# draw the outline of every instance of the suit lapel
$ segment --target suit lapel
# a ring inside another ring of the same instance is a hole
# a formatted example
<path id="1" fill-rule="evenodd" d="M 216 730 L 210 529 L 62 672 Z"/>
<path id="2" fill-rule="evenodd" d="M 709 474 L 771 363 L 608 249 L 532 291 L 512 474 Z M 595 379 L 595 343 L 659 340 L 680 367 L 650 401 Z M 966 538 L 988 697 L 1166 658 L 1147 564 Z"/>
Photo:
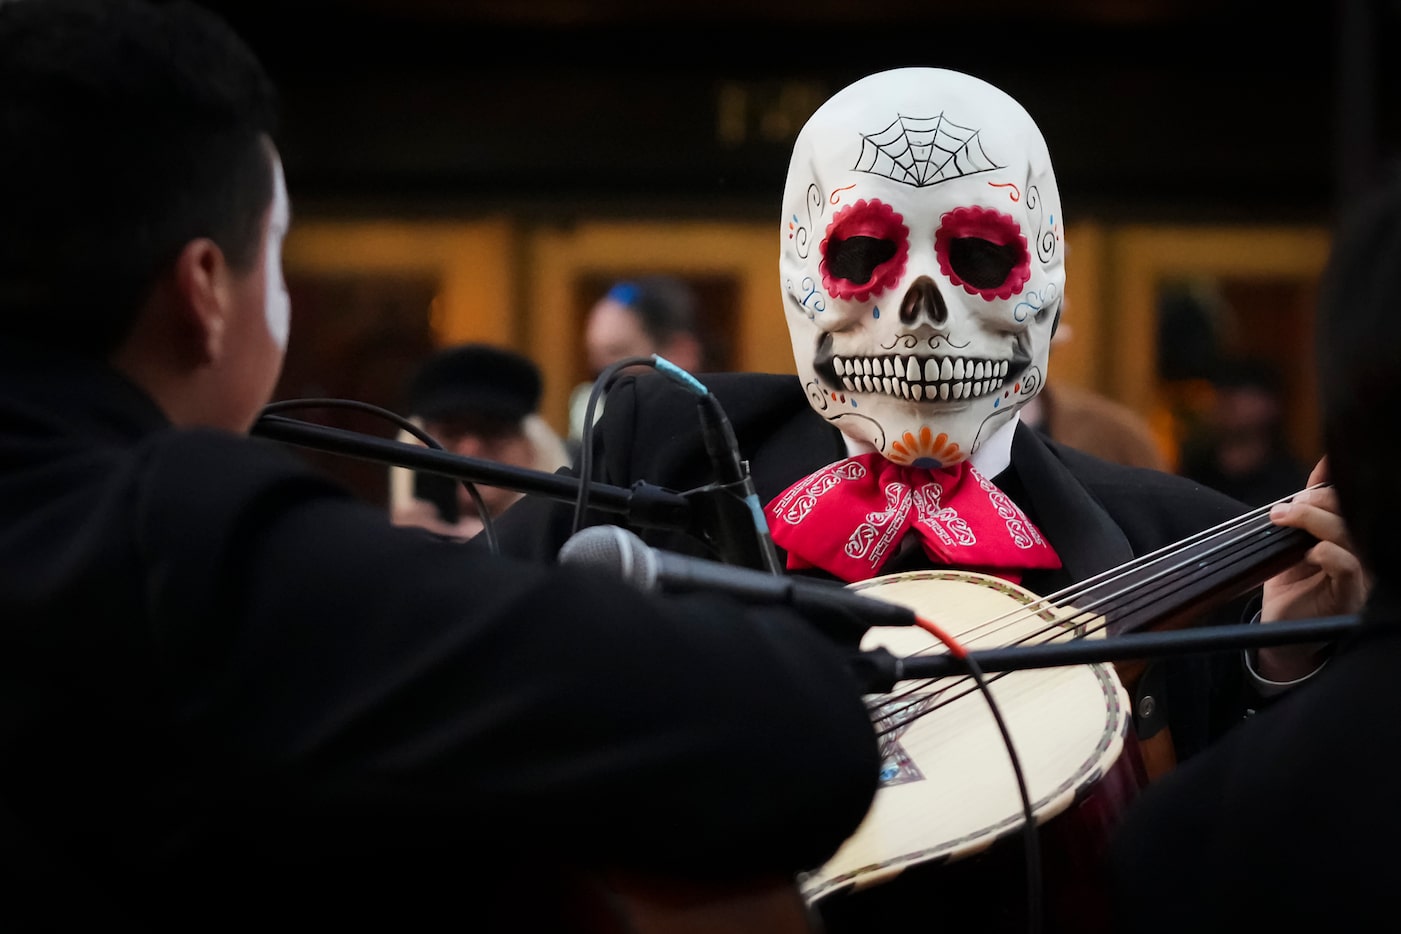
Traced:
<path id="1" fill-rule="evenodd" d="M 756 447 L 750 463 L 751 473 L 760 503 L 765 505 L 803 477 L 847 456 L 843 435 L 809 408 L 782 424 Z"/>
<path id="2" fill-rule="evenodd" d="M 1023 507 L 1035 520 L 1062 560 L 1064 577 L 1069 581 L 1080 581 L 1133 560 L 1134 552 L 1127 538 L 1105 509 L 1087 490 L 1032 429 L 1020 424 L 1014 435 L 1011 458 L 1027 500 Z"/>

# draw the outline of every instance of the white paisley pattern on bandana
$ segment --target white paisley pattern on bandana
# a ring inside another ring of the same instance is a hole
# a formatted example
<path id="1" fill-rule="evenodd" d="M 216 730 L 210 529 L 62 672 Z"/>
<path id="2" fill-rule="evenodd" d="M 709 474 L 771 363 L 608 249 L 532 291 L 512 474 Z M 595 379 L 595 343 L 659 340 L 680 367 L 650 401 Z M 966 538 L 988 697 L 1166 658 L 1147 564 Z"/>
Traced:
<path id="1" fill-rule="evenodd" d="M 911 506 L 911 497 L 909 489 L 904 483 L 891 482 L 884 485 L 887 508 L 882 511 L 868 513 L 864 522 L 857 526 L 848 539 L 844 549 L 845 554 L 852 559 L 863 561 L 873 569 L 884 563 L 891 547 L 899 541 Z"/>
<path id="2" fill-rule="evenodd" d="M 801 523 L 817 503 L 822 495 L 847 480 L 862 480 L 869 474 L 864 465 L 845 459 L 816 472 L 793 486 L 772 503 L 769 508 L 777 514 L 782 514 L 783 521 L 795 525 Z"/>
<path id="3" fill-rule="evenodd" d="M 1017 548 L 1029 549 L 1045 543 L 1039 531 L 1007 495 L 970 465 L 969 472 L 978 482 L 981 489 L 988 493 L 990 499 L 1000 516 L 1006 520 L 1006 526 L 1012 541 Z"/>

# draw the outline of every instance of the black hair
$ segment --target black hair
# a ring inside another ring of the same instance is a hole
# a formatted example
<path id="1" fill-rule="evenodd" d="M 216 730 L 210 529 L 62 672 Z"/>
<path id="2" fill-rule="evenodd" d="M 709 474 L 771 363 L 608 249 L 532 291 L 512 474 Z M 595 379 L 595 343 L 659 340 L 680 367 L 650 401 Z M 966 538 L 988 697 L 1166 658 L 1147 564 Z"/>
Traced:
<path id="1" fill-rule="evenodd" d="M 658 274 L 635 278 L 617 283 L 609 291 L 608 296 L 627 306 L 635 312 L 644 331 L 660 346 L 679 334 L 696 334 L 698 330 L 697 299 L 691 287 L 681 279 L 667 275 Z"/>
<path id="2" fill-rule="evenodd" d="M 524 355 L 503 347 L 480 343 L 472 343 L 442 349 L 427 358 L 411 376 L 407 394 L 411 413 L 434 422 L 451 422 L 462 426 L 461 433 L 493 435 L 519 430 L 522 418 L 537 411 L 542 392 L 542 377 L 536 364 Z"/>
<path id="3" fill-rule="evenodd" d="M 1401 361 L 1401 217 L 1401 176 L 1393 176 L 1389 183 L 1346 214 L 1335 235 L 1320 292 L 1316 346 L 1325 442 L 1329 467 L 1347 526 L 1361 558 L 1379 577 L 1401 571 L 1401 541 L 1393 529 L 1401 510 L 1401 497 L 1390 470 L 1395 465 L 1397 364 Z"/>
<path id="4" fill-rule="evenodd" d="M 125 338 L 158 276 L 191 240 L 207 236 L 221 248 L 233 269 L 244 270 L 255 264 L 274 183 L 269 153 L 277 110 L 275 90 L 257 57 L 221 18 L 187 2 L 157 3 L 146 0 L 21 0 L 0 5 L 0 335 L 65 347 L 89 355 L 106 356 Z"/>

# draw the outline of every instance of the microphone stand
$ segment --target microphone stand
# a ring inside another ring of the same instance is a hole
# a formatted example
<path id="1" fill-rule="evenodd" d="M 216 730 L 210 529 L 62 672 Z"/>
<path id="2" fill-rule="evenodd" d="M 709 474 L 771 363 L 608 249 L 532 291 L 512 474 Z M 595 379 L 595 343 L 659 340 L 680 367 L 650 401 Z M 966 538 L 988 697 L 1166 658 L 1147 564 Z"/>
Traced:
<path id="1" fill-rule="evenodd" d="M 383 464 L 403 467 L 568 502 L 576 502 L 580 491 L 580 481 L 568 476 L 527 469 L 322 425 L 276 415 L 262 415 L 252 427 L 250 434 L 286 443 Z M 639 481 L 630 488 L 591 483 L 587 494 L 590 508 L 625 515 L 632 524 L 658 529 L 687 529 L 693 522 L 693 503 L 685 496 Z"/>
<path id="2" fill-rule="evenodd" d="M 1139 633 L 1097 638 L 1078 638 L 1067 641 L 975 651 L 967 653 L 984 672 L 1067 666 L 1268 646 L 1337 639 L 1357 629 L 1361 622 L 1356 614 L 1308 619 L 1205 627 L 1197 629 Z M 882 647 L 858 653 L 853 661 L 855 671 L 865 682 L 869 693 L 889 692 L 900 681 L 967 675 L 968 669 L 963 661 L 943 653 L 899 657 Z"/>
<path id="3" fill-rule="evenodd" d="M 766 541 L 754 532 L 753 486 L 751 481 L 737 481 L 730 483 L 713 483 L 682 494 L 692 508 L 692 518 L 685 531 L 704 542 L 725 558 L 724 563 L 765 571 L 776 576 L 783 573 L 771 540 Z M 735 529 L 746 530 L 747 534 L 732 534 Z"/>

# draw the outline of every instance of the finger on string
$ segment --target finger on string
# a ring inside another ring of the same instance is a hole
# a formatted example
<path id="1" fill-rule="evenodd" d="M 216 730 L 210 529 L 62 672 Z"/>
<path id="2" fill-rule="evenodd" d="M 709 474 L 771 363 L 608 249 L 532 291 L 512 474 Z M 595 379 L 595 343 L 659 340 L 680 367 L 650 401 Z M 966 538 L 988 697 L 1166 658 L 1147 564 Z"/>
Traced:
<path id="1" fill-rule="evenodd" d="M 1342 517 L 1336 512 L 1306 503 L 1279 503 L 1271 509 L 1270 518 L 1275 524 L 1298 528 L 1311 534 L 1317 539 L 1344 543 L 1347 539 L 1346 525 Z"/>

